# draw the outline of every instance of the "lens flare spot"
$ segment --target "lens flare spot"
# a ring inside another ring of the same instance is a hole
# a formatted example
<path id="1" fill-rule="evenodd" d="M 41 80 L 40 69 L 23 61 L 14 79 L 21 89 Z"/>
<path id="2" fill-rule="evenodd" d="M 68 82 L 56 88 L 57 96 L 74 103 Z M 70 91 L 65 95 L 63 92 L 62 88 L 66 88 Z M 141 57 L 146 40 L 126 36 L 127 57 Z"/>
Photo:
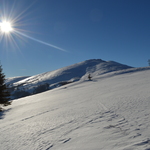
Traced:
<path id="1" fill-rule="evenodd" d="M 0 27 L 1 31 L 5 33 L 9 33 L 9 32 L 13 31 L 13 29 L 11 23 L 9 22 L 3 21 L 5 22 L 0 23 Z"/>

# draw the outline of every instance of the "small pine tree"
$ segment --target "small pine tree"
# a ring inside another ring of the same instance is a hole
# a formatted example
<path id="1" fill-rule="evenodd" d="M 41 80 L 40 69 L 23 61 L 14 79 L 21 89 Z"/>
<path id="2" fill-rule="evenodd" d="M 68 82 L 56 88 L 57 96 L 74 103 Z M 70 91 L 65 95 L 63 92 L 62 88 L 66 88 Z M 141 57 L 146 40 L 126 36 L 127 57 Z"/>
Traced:
<path id="1" fill-rule="evenodd" d="M 91 75 L 89 73 L 88 77 L 89 81 L 92 79 Z"/>
<path id="2" fill-rule="evenodd" d="M 2 74 L 2 67 L 0 64 L 0 106 L 6 106 L 11 104 L 10 100 L 9 102 L 9 97 L 10 95 L 8 91 L 7 87 L 5 83 L 5 76 L 3 72 Z M 2 107 L 0 107 L 0 112 L 2 109 Z"/>

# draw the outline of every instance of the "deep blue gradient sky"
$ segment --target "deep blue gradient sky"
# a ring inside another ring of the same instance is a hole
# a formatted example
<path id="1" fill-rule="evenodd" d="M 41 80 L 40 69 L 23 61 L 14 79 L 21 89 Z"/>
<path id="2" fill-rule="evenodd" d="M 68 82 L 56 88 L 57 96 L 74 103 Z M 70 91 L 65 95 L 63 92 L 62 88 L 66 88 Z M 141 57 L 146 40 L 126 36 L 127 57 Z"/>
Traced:
<path id="1" fill-rule="evenodd" d="M 39 74 L 45 72 L 50 71 L 89 59 L 102 59 L 107 61 L 111 60 L 131 66 L 136 67 L 141 67 L 148 66 L 148 59 L 150 59 L 150 0 L 0 0 L 0 10 L 1 16 L 0 21 L 2 21 L 2 16 L 8 18 L 13 19 L 17 17 L 19 19 L 14 24 L 14 31 L 17 31 L 28 36 L 28 38 L 20 34 L 11 33 L 11 39 L 4 37 L 0 42 L 0 60 L 3 67 L 3 71 L 7 77 L 31 75 Z M 65 50 L 65 51 L 40 43 L 39 40 L 53 45 Z M 38 40 L 39 41 L 33 40 L 33 38 Z"/>

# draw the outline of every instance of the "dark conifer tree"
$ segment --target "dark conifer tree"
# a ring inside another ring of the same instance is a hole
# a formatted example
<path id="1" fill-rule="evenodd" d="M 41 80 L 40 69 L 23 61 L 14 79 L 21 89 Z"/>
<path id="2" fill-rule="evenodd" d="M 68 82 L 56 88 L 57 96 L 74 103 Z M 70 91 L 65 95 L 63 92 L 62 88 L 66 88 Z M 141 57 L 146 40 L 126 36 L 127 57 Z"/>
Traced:
<path id="1" fill-rule="evenodd" d="M 88 77 L 89 81 L 92 79 L 91 75 L 89 73 Z"/>
<path id="2" fill-rule="evenodd" d="M 12 103 L 8 100 L 11 99 L 9 97 L 10 95 L 8 91 L 7 87 L 5 83 L 5 76 L 3 72 L 2 74 L 2 67 L 0 64 L 0 106 L 4 106 L 10 105 Z M 0 107 L 0 111 L 1 110 L 3 109 Z"/>

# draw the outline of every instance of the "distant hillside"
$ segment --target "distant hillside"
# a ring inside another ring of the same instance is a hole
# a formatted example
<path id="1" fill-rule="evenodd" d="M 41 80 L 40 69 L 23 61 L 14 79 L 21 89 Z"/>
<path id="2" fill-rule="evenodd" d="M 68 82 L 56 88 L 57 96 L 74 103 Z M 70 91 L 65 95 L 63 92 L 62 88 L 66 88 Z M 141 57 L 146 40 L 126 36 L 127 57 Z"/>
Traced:
<path id="1" fill-rule="evenodd" d="M 132 67 L 125 65 L 112 61 L 106 61 L 99 59 L 90 59 L 92 60 L 88 60 L 78 63 L 56 70 L 44 73 L 29 77 L 12 78 L 8 78 L 6 81 L 7 84 L 9 84 L 10 90 L 13 96 L 11 98 L 13 99 L 22 97 L 42 92 L 70 83 L 80 80 L 85 80 L 89 79 L 87 77 L 89 73 L 93 77 L 112 72 L 127 69 L 133 68 Z"/>
<path id="2" fill-rule="evenodd" d="M 24 77 L 20 76 L 22 77 L 14 77 L 8 78 L 4 81 L 8 84 L 6 85 L 9 85 L 19 81 L 29 77 L 31 76 L 22 76 Z"/>

